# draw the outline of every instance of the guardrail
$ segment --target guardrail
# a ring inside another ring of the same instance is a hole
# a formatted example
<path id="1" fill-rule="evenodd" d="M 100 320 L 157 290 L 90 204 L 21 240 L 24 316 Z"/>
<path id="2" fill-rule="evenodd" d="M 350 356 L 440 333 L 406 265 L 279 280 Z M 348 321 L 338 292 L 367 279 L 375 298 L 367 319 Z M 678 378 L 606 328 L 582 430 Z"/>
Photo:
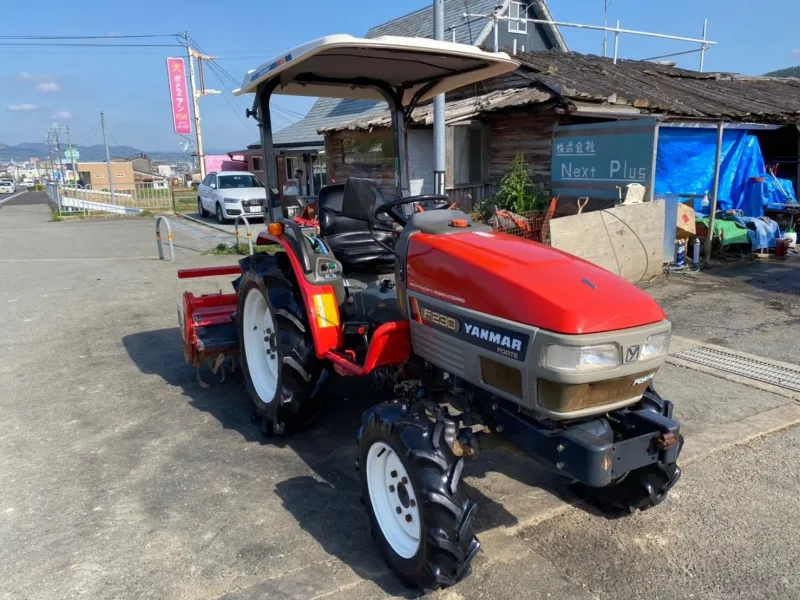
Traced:
<path id="1" fill-rule="evenodd" d="M 244 221 L 246 229 L 246 236 L 248 241 L 249 249 L 249 254 L 252 256 L 254 253 L 254 249 L 252 239 L 251 231 L 249 221 L 245 215 L 240 215 L 236 217 L 235 224 L 235 234 L 237 247 L 238 247 L 240 235 L 239 234 L 239 222 L 240 220 Z"/>
<path id="2" fill-rule="evenodd" d="M 175 258 L 174 255 L 173 238 L 169 221 L 163 216 L 158 216 L 156 219 L 156 223 L 155 227 L 156 231 L 157 249 L 158 247 L 159 260 L 164 260 L 164 256 L 161 236 L 160 225 L 162 221 L 166 224 L 167 230 L 167 238 L 169 246 L 170 260 L 174 262 Z"/>

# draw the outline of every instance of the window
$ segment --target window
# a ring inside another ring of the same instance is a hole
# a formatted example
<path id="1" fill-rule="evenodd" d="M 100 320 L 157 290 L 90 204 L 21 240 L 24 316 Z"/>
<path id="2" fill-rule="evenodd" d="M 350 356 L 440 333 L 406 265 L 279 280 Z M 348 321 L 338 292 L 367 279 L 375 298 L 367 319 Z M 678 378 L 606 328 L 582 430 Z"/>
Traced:
<path id="1" fill-rule="evenodd" d="M 463 126 L 454 126 L 453 134 L 453 181 L 455 185 L 477 183 L 483 181 L 484 147 L 484 127 L 480 123 Z"/>
<path id="2" fill-rule="evenodd" d="M 258 179 L 254 175 L 244 174 L 237 175 L 227 175 L 219 177 L 219 189 L 233 189 L 246 188 L 263 187 Z"/>
<path id="3" fill-rule="evenodd" d="M 527 3 L 523 2 L 511 2 L 509 9 L 509 16 L 511 20 L 508 21 L 508 28 L 509 32 L 526 34 L 528 23 L 526 20 L 513 20 L 516 19 L 527 19 Z"/>
<path id="4" fill-rule="evenodd" d="M 261 162 L 261 158 L 259 157 L 253 157 L 252 162 L 252 170 L 255 172 L 261 172 L 262 170 Z"/>
<path id="5" fill-rule="evenodd" d="M 212 174 L 208 176 L 208 181 L 207 185 L 210 187 L 212 186 L 216 187 L 217 181 L 217 176 L 214 174 Z"/>
<path id="6" fill-rule="evenodd" d="M 299 168 L 299 164 L 298 157 L 292 157 L 288 156 L 285 157 L 286 179 L 289 180 L 294 179 L 296 170 Z"/>
<path id="7" fill-rule="evenodd" d="M 362 139 L 346 139 L 342 140 L 342 154 L 344 163 L 350 165 L 363 165 L 383 167 L 393 167 L 393 150 L 392 135 L 389 133 L 373 134 Z"/>

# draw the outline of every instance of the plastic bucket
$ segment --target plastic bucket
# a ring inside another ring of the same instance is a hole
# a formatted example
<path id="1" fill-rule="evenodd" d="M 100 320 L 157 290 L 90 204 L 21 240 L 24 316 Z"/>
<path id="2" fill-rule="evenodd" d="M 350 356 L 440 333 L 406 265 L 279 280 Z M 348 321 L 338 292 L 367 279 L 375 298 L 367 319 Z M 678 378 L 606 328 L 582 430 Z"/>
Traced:
<path id="1" fill-rule="evenodd" d="M 795 248 L 797 243 L 797 232 L 786 232 L 782 238 L 788 242 L 789 248 Z"/>

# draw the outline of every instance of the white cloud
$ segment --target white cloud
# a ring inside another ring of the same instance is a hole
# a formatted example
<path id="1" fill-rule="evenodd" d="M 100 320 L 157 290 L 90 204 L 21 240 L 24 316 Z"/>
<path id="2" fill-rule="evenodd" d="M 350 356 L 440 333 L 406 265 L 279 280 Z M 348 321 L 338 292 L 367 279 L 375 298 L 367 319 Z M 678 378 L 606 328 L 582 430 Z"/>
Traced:
<path id="1" fill-rule="evenodd" d="M 17 104 L 13 105 L 9 105 L 7 110 L 14 111 L 32 111 L 37 109 L 39 105 L 31 104 Z"/>
<path id="2" fill-rule="evenodd" d="M 17 79 L 21 81 L 27 81 L 32 79 L 35 77 L 33 74 L 25 72 L 21 72 L 17 75 Z"/>
<path id="3" fill-rule="evenodd" d="M 60 85 L 55 82 L 42 82 L 37 85 L 36 89 L 41 92 L 56 92 L 60 90 Z"/>
<path id="4" fill-rule="evenodd" d="M 800 56 L 800 48 L 799 48 L 792 50 L 792 54 L 795 55 Z"/>
<path id="5" fill-rule="evenodd" d="M 52 118 L 57 119 L 69 119 L 72 117 L 72 113 L 69 111 L 56 111 L 52 116 Z"/>

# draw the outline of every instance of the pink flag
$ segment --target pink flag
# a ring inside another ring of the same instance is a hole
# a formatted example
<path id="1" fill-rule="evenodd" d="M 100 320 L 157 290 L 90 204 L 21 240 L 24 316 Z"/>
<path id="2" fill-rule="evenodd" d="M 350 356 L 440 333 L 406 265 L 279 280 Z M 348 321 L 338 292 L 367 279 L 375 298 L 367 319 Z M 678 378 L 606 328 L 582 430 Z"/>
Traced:
<path id="1" fill-rule="evenodd" d="M 191 134 L 191 124 L 189 104 L 189 96 L 187 90 L 185 63 L 183 58 L 177 58 L 171 57 L 167 59 L 172 113 L 175 133 L 182 134 Z"/>

